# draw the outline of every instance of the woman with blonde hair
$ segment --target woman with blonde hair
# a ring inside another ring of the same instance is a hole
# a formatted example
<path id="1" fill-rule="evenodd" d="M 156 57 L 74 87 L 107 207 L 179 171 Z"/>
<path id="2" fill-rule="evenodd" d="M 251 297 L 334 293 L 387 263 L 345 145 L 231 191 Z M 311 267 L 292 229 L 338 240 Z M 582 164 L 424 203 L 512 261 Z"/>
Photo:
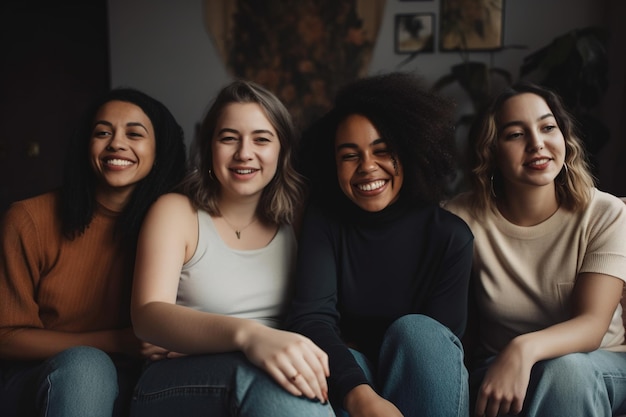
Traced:
<path id="1" fill-rule="evenodd" d="M 470 387 L 476 415 L 489 417 L 512 414 L 527 416 L 608 416 L 626 412 L 626 351 L 620 301 L 626 275 L 626 207 L 618 198 L 595 188 L 580 139 L 576 135 L 574 122 L 557 95 L 542 87 L 526 82 L 511 87 L 500 95 L 478 120 L 471 133 L 473 159 L 471 175 L 473 191 L 458 196 L 446 204 L 446 208 L 464 219 L 475 236 L 473 292 L 477 309 L 478 344 L 475 358 L 476 368 L 470 371 Z"/>

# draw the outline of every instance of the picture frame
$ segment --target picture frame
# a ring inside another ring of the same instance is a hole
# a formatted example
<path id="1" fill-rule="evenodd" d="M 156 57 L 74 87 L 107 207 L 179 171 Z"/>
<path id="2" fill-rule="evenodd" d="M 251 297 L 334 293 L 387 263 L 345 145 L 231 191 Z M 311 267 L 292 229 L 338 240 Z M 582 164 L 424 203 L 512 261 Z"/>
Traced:
<path id="1" fill-rule="evenodd" d="M 440 23 L 439 50 L 443 52 L 450 51 L 490 51 L 502 49 L 503 44 L 503 30 L 504 0 L 440 0 Z"/>
<path id="2" fill-rule="evenodd" d="M 419 13 L 401 14 L 395 15 L 394 36 L 395 50 L 395 54 L 434 53 L 435 17 L 434 13 Z"/>

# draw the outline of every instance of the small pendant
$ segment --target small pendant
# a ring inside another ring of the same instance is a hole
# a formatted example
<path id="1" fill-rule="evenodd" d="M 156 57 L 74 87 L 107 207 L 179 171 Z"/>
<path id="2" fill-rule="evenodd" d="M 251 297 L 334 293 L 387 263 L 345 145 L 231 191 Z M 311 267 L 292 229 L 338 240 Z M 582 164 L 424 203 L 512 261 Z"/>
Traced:
<path id="1" fill-rule="evenodd" d="M 240 240 L 241 231 L 237 230 L 235 230 L 235 232 L 238 240 L 239 238 Z"/>

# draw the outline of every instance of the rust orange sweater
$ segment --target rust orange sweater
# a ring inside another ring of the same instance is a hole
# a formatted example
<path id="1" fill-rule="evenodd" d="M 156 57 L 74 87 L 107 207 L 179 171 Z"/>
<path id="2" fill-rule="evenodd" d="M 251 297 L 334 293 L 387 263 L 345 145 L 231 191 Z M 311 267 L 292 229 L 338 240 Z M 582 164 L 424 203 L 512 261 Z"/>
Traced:
<path id="1" fill-rule="evenodd" d="M 92 221 L 83 235 L 71 240 L 63 238 L 58 211 L 59 197 L 57 193 L 49 193 L 15 203 L 5 213 L 0 232 L 0 344 L 4 343 L 18 330 L 24 328 L 40 328 L 70 332 L 81 332 L 130 327 L 129 303 L 133 270 L 133 255 L 113 235 L 117 214 L 99 206 Z"/>

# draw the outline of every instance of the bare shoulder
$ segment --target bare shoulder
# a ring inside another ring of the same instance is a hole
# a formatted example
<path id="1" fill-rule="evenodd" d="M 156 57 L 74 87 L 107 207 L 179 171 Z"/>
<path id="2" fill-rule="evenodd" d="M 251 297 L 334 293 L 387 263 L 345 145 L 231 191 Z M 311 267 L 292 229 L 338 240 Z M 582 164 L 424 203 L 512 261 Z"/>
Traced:
<path id="1" fill-rule="evenodd" d="M 155 233 L 171 233 L 184 232 L 195 229 L 197 221 L 197 214 L 189 199 L 184 195 L 176 193 L 169 193 L 161 196 L 156 200 L 150 208 L 143 223 L 143 229 L 151 230 Z"/>
<path id="2" fill-rule="evenodd" d="M 171 215 L 184 216 L 195 215 L 195 210 L 190 201 L 189 198 L 182 194 L 176 193 L 169 193 L 161 196 L 157 199 L 150 209 L 151 212 L 155 212 L 159 215 Z"/>

